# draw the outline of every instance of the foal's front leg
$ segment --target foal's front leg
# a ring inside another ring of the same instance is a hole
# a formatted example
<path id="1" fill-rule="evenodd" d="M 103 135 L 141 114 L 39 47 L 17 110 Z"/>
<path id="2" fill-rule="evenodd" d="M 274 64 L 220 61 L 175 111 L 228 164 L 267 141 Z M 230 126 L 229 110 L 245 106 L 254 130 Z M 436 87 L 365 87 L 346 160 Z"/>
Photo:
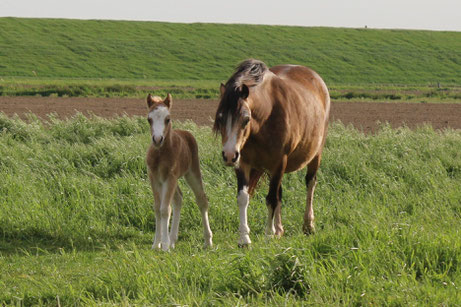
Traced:
<path id="1" fill-rule="evenodd" d="M 161 223 L 160 221 L 161 235 L 161 246 L 164 251 L 168 250 L 170 246 L 170 239 L 168 230 L 169 228 L 169 223 L 171 212 L 171 203 L 177 184 L 177 179 L 170 178 L 163 183 L 161 189 L 161 198 L 160 215 Z"/>
<path id="2" fill-rule="evenodd" d="M 237 201 L 239 208 L 240 225 L 239 228 L 240 237 L 238 242 L 239 246 L 246 246 L 252 243 L 249 236 L 250 230 L 248 224 L 247 215 L 247 211 L 249 203 L 249 195 L 248 191 L 249 187 L 249 179 L 250 167 L 246 166 L 241 163 L 239 168 L 236 171 L 237 180 L 238 186 L 238 190 Z"/>
<path id="3" fill-rule="evenodd" d="M 155 222 L 155 232 L 154 239 L 152 247 L 152 249 L 156 249 L 162 247 L 160 246 L 161 242 L 161 231 L 160 222 L 161 224 L 160 207 L 161 205 L 159 191 L 157 191 L 153 186 L 154 202 Z"/>

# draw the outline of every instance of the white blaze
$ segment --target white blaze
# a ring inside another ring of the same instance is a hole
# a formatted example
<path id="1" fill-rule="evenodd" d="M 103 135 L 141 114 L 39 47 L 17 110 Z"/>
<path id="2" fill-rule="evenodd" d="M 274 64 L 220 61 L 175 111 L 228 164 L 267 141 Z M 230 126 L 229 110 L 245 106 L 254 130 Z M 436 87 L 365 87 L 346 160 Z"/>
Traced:
<path id="1" fill-rule="evenodd" d="M 148 117 L 152 120 L 151 133 L 154 139 L 159 140 L 164 135 L 165 127 L 165 118 L 169 115 L 169 111 L 167 107 L 165 106 L 160 106 L 149 113 Z"/>
<path id="2" fill-rule="evenodd" d="M 223 150 L 226 156 L 229 155 L 233 157 L 235 153 L 239 151 L 239 149 L 237 146 L 237 135 L 238 129 L 232 129 L 232 116 L 233 115 L 229 114 L 226 123 L 226 128 L 227 140 L 223 146 Z"/>

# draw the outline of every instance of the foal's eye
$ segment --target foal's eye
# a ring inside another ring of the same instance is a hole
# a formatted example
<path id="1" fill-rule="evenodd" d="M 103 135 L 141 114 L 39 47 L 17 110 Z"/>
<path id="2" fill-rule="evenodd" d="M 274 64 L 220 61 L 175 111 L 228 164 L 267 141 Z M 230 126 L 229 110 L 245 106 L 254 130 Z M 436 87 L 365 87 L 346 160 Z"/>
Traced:
<path id="1" fill-rule="evenodd" d="M 168 124 L 170 123 L 170 118 L 169 117 L 165 119 L 165 123 Z"/>
<path id="2" fill-rule="evenodd" d="M 151 124 L 152 124 L 152 119 L 151 118 L 147 118 L 148 123 Z"/>

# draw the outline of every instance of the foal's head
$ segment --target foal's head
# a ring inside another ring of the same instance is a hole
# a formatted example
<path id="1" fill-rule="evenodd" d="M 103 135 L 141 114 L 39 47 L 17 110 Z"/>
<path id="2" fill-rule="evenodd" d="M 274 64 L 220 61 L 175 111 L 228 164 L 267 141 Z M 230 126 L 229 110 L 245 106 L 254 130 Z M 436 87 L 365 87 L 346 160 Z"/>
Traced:
<path id="1" fill-rule="evenodd" d="M 170 114 L 170 109 L 172 105 L 172 99 L 171 94 L 168 93 L 167 97 L 163 99 L 157 96 L 152 97 L 150 94 L 147 97 L 147 103 L 149 111 L 148 114 L 147 119 L 150 125 L 153 145 L 158 148 L 162 146 L 171 129 Z"/>
<path id="2" fill-rule="evenodd" d="M 221 101 L 220 106 L 217 111 L 214 126 L 213 128 L 216 133 L 221 133 L 223 149 L 222 150 L 222 155 L 224 162 L 227 166 L 234 166 L 238 164 L 240 157 L 240 152 L 249 136 L 250 132 L 251 111 L 247 99 L 249 95 L 249 90 L 248 86 L 244 84 L 237 88 L 235 88 L 221 84 Z"/>

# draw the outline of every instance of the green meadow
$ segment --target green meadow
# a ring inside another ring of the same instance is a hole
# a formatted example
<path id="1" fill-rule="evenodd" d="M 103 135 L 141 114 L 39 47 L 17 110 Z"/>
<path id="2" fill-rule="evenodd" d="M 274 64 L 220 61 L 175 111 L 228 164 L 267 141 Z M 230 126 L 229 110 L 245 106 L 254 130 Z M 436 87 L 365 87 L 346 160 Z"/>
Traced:
<path id="1" fill-rule="evenodd" d="M 0 95 L 12 96 L 17 95 L 114 97 L 143 97 L 147 91 L 155 91 L 161 94 L 172 91 L 176 98 L 217 98 L 219 83 L 227 80 L 236 65 L 244 59 L 253 57 L 264 61 L 270 66 L 287 63 L 305 65 L 313 68 L 321 75 L 332 90 L 332 98 L 340 100 L 360 100 L 432 102 L 439 101 L 453 102 L 461 100 L 461 32 L 327 28 L 315 28 L 280 26 L 210 24 L 187 24 L 152 22 L 46 19 L 0 18 Z"/>
<path id="2" fill-rule="evenodd" d="M 258 305 L 285 306 L 324 305 L 455 306 L 461 302 L 461 132 L 451 130 L 435 131 L 428 125 L 413 131 L 407 128 L 392 129 L 384 124 L 375 135 L 367 135 L 335 122 L 330 128 L 315 197 L 317 234 L 304 236 L 301 230 L 305 199 L 304 170 L 284 177 L 283 219 L 286 232 L 282 239 L 269 239 L 264 236 L 266 209 L 267 180 L 263 180 L 250 203 L 249 222 L 254 243 L 250 249 L 237 248 L 238 214 L 235 177 L 232 170 L 221 165 L 220 140 L 213 135 L 209 127 L 199 127 L 192 123 L 174 123 L 175 128 L 189 129 L 197 138 L 205 187 L 210 204 L 210 222 L 214 235 L 214 247 L 204 250 L 200 215 L 190 190 L 181 182 L 184 198 L 178 244 L 172 252 L 151 251 L 154 225 L 153 200 L 146 175 L 145 154 L 150 139 L 147 122 L 142 117 L 105 119 L 78 115 L 66 122 L 51 116 L 45 123 L 31 115 L 27 121 L 0 115 L 0 305 L 47 305 L 58 306 L 81 305 L 157 305 L 225 306 Z"/>
<path id="3" fill-rule="evenodd" d="M 220 140 L 213 135 L 210 128 L 175 122 L 173 126 L 191 131 L 198 141 L 204 185 L 210 204 L 210 222 L 214 237 L 214 247 L 203 249 L 201 218 L 190 188 L 180 181 L 184 199 L 177 247 L 169 252 L 151 250 L 155 223 L 152 195 L 146 175 L 145 155 L 150 139 L 147 121 L 142 117 L 106 119 L 79 115 L 64 121 L 52 114 L 44 121 L 30 115 L 28 119 L 10 118 L 0 112 L 0 305 L 92 306 L 97 305 L 285 306 L 324 305 L 455 306 L 461 301 L 461 133 L 455 130 L 436 131 L 429 127 L 392 129 L 384 124 L 377 133 L 368 135 L 337 122 L 330 126 L 314 199 L 317 233 L 306 237 L 301 230 L 306 194 L 304 180 L 305 170 L 284 176 L 283 220 L 286 233 L 282 239 L 267 239 L 265 235 L 267 180 L 262 180 L 248 211 L 253 243 L 250 249 L 238 249 L 238 208 L 236 204 L 236 182 L 233 170 L 221 165 Z M 263 60 L 270 66 L 283 63 L 300 64 L 312 67 L 326 80 L 333 100 L 362 101 L 461 102 L 461 32 L 449 32 L 271 26 L 48 19 L 0 18 L 0 96 L 119 97 L 144 97 L 148 91 L 162 96 L 170 91 L 175 98 L 217 99 L 220 82 L 226 81 L 241 60 L 252 57 Z"/>

